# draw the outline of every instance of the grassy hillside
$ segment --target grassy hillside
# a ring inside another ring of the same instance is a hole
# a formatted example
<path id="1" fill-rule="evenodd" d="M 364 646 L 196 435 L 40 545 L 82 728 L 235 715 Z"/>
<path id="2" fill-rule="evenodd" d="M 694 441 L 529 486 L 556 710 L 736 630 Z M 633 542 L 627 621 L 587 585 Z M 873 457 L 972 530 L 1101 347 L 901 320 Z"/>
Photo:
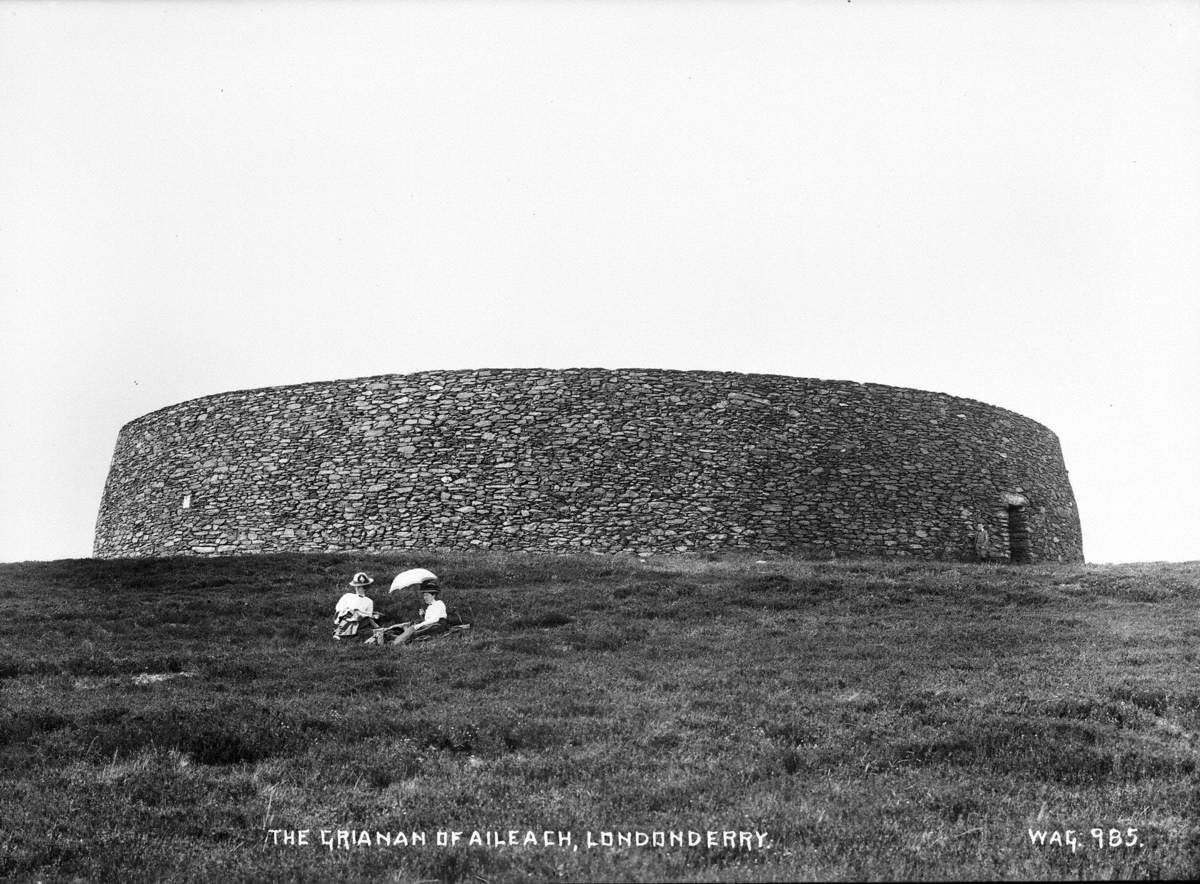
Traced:
<path id="1" fill-rule="evenodd" d="M 333 555 L 0 564 L 0 879 L 49 880 L 713 880 L 1184 877 L 1200 873 L 1200 663 L 1200 565 L 1005 567 L 920 563 L 770 561 L 432 554 L 384 557 Z M 478 626 L 471 635 L 402 649 L 337 645 L 330 640 L 332 607 L 354 570 L 373 573 L 378 607 L 410 615 L 414 599 L 385 596 L 390 575 L 417 564 L 444 574 L 450 604 L 469 600 Z M 438 833 L 462 832 L 458 844 L 438 845 Z"/>

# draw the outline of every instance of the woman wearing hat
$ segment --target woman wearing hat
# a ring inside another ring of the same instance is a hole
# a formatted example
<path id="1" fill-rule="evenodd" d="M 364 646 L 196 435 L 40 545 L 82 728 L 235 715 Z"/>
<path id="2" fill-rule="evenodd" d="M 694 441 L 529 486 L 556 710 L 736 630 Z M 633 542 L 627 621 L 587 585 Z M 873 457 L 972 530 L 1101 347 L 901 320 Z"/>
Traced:
<path id="1" fill-rule="evenodd" d="M 365 595 L 365 588 L 375 581 L 364 572 L 357 572 L 349 583 L 353 590 L 344 594 L 337 603 L 335 611 L 335 626 L 334 639 L 338 641 L 342 638 L 357 635 L 359 622 L 365 620 L 375 628 L 373 600 Z"/>
<path id="2" fill-rule="evenodd" d="M 421 620 L 400 624 L 402 631 L 393 643 L 406 645 L 418 636 L 444 628 L 447 612 L 445 603 L 438 598 L 440 591 L 438 578 L 433 572 L 423 569 L 413 569 L 399 574 L 393 581 L 389 594 L 393 591 L 413 587 L 420 590 L 425 607 L 420 612 Z"/>

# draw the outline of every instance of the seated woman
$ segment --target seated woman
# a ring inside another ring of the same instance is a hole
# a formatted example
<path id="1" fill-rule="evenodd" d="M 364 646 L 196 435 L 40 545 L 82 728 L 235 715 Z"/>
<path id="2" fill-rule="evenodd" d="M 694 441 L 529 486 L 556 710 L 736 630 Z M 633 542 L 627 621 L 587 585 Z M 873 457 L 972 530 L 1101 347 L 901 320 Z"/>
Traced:
<path id="1" fill-rule="evenodd" d="M 365 595 L 365 587 L 374 582 L 365 572 L 357 572 L 349 583 L 354 591 L 345 593 L 337 603 L 335 611 L 335 629 L 333 637 L 336 640 L 357 635 L 359 622 L 365 622 L 373 628 L 377 627 L 372 599 Z"/>
<path id="2" fill-rule="evenodd" d="M 404 645 L 409 643 L 419 636 L 444 629 L 447 616 L 446 604 L 438 598 L 439 588 L 435 578 L 431 581 L 426 581 L 421 584 L 422 596 L 425 607 L 421 610 L 422 620 L 401 624 L 403 630 L 393 643 Z"/>

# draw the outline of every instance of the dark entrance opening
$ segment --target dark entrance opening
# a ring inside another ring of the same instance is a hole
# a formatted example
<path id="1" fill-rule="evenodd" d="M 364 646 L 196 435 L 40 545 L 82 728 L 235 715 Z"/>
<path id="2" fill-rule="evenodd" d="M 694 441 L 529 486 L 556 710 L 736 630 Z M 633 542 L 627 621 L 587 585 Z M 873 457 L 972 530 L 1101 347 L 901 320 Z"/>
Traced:
<path id="1" fill-rule="evenodd" d="M 1007 513 L 1010 554 L 1010 561 L 1015 564 L 1027 564 L 1032 562 L 1030 535 L 1026 513 L 1026 508 L 1022 506 L 1008 506 Z"/>

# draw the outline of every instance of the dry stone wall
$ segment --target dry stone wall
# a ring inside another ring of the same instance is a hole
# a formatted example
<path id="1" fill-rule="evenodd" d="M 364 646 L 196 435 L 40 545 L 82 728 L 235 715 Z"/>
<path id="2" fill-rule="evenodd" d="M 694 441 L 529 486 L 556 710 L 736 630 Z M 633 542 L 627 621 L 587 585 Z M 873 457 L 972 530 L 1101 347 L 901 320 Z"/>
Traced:
<path id="1" fill-rule="evenodd" d="M 169 406 L 132 421 L 119 434 L 98 518 L 94 552 L 99 557 L 425 548 L 630 552 L 742 549 L 819 556 L 901 556 L 974 559 L 973 526 L 985 523 L 995 558 L 1019 557 L 1026 560 L 1082 561 L 1080 523 L 1057 438 L 1046 427 L 1012 412 L 945 394 L 870 384 L 764 375 L 653 370 L 496 370 L 424 372 L 222 393 Z"/>

